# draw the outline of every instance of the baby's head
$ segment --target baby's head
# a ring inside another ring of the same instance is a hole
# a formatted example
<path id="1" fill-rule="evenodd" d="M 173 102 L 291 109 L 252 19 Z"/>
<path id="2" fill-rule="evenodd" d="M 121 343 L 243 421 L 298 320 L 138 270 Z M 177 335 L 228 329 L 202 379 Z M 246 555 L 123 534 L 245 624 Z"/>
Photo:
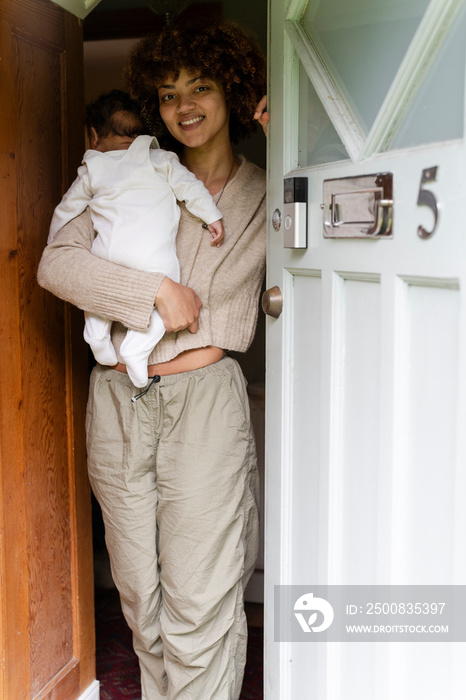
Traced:
<path id="1" fill-rule="evenodd" d="M 138 104 L 125 92 L 120 90 L 113 90 L 100 96 L 86 107 L 86 124 L 90 147 L 95 150 L 103 152 L 114 150 L 123 150 L 128 148 L 137 136 L 145 132 Z"/>

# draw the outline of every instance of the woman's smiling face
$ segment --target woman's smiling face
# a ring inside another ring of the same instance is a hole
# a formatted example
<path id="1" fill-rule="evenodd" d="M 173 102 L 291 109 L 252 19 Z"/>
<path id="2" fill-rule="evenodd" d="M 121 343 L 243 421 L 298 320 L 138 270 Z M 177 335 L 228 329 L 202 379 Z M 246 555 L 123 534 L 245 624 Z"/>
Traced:
<path id="1" fill-rule="evenodd" d="M 188 148 L 195 148 L 214 144 L 229 138 L 229 115 L 222 86 L 209 78 L 202 76 L 200 72 L 192 72 L 182 69 L 176 81 L 172 76 L 168 76 L 158 88 L 159 106 L 161 117 L 171 135 Z"/>

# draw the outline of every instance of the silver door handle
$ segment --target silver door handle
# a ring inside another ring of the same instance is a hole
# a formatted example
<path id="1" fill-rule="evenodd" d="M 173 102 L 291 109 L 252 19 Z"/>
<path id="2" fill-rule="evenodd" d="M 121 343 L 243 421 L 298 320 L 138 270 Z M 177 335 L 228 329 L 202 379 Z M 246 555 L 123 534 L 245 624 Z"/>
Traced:
<path id="1" fill-rule="evenodd" d="M 378 174 L 344 178 L 324 181 L 323 190 L 323 219 L 324 237 L 331 238 L 359 238 L 392 237 L 394 203 L 393 196 L 393 179 L 391 173 L 378 173 Z"/>
<path id="2" fill-rule="evenodd" d="M 348 221 L 344 219 L 342 209 L 341 203 L 334 201 L 329 204 L 324 204 L 322 207 L 324 211 L 324 228 L 328 236 L 338 237 L 338 233 L 332 230 L 339 227 L 352 226 L 350 227 L 360 226 L 360 236 L 371 236 L 386 235 L 391 231 L 393 222 L 393 207 L 394 203 L 392 199 L 380 199 L 374 196 L 374 203 L 375 209 L 372 222 L 368 220 L 362 221 Z M 365 192 L 359 193 L 349 193 L 352 194 L 368 194 Z"/>
<path id="3" fill-rule="evenodd" d="M 385 199 L 376 199 L 375 223 L 373 229 L 366 232 L 366 235 L 371 236 L 385 235 L 392 229 L 393 217 L 393 200 Z"/>

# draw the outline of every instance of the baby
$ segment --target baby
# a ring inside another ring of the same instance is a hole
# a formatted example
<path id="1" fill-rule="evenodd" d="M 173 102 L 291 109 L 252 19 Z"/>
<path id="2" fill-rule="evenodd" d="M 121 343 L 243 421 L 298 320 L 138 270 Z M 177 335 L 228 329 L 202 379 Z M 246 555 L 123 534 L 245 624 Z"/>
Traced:
<path id="1" fill-rule="evenodd" d="M 83 156 L 83 163 L 78 170 L 78 176 L 56 208 L 51 222 L 48 244 L 52 241 L 62 227 L 89 207 L 94 228 L 97 234 L 91 249 L 93 254 L 124 266 L 151 272 L 161 272 L 179 283 L 180 274 L 175 244 L 180 212 L 177 200 L 184 201 L 189 211 L 206 223 L 213 237 L 212 245 L 220 246 L 224 235 L 222 216 L 204 185 L 180 163 L 176 154 L 160 149 L 156 138 L 143 134 L 143 124 L 138 105 L 125 92 L 114 90 L 97 99 L 86 108 L 86 123 L 90 146 Z M 120 348 L 121 355 L 132 383 L 137 387 L 144 387 L 148 381 L 147 365 L 150 353 L 166 331 L 159 313 L 154 309 L 150 325 L 146 331 L 128 330 Z M 112 321 L 86 312 L 84 338 L 89 344 L 97 361 L 104 365 L 115 365 L 118 361 L 110 333 Z"/>

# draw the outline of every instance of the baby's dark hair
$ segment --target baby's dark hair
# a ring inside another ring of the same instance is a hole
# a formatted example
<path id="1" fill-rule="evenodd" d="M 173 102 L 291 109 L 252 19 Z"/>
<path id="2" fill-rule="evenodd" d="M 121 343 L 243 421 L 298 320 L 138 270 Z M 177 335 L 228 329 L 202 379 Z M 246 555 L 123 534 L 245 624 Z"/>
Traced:
<path id="1" fill-rule="evenodd" d="M 255 130 L 257 123 L 253 117 L 256 105 L 266 91 L 266 65 L 265 56 L 256 42 L 245 29 L 230 21 L 214 23 L 204 22 L 173 24 L 163 29 L 160 34 L 149 37 L 138 43 L 129 58 L 126 69 L 126 76 L 131 95 L 139 102 L 146 126 L 151 134 L 156 134 L 164 147 L 179 151 L 180 144 L 171 137 L 160 116 L 157 88 L 168 76 L 178 77 L 181 69 L 200 74 L 217 82 L 222 86 L 230 113 L 230 137 L 234 144 Z"/>
<path id="2" fill-rule="evenodd" d="M 134 137 L 146 132 L 139 106 L 136 101 L 132 99 L 128 93 L 116 89 L 102 95 L 86 106 L 85 123 L 89 136 L 93 127 L 100 138 L 106 137 L 113 134 L 120 136 Z"/>

